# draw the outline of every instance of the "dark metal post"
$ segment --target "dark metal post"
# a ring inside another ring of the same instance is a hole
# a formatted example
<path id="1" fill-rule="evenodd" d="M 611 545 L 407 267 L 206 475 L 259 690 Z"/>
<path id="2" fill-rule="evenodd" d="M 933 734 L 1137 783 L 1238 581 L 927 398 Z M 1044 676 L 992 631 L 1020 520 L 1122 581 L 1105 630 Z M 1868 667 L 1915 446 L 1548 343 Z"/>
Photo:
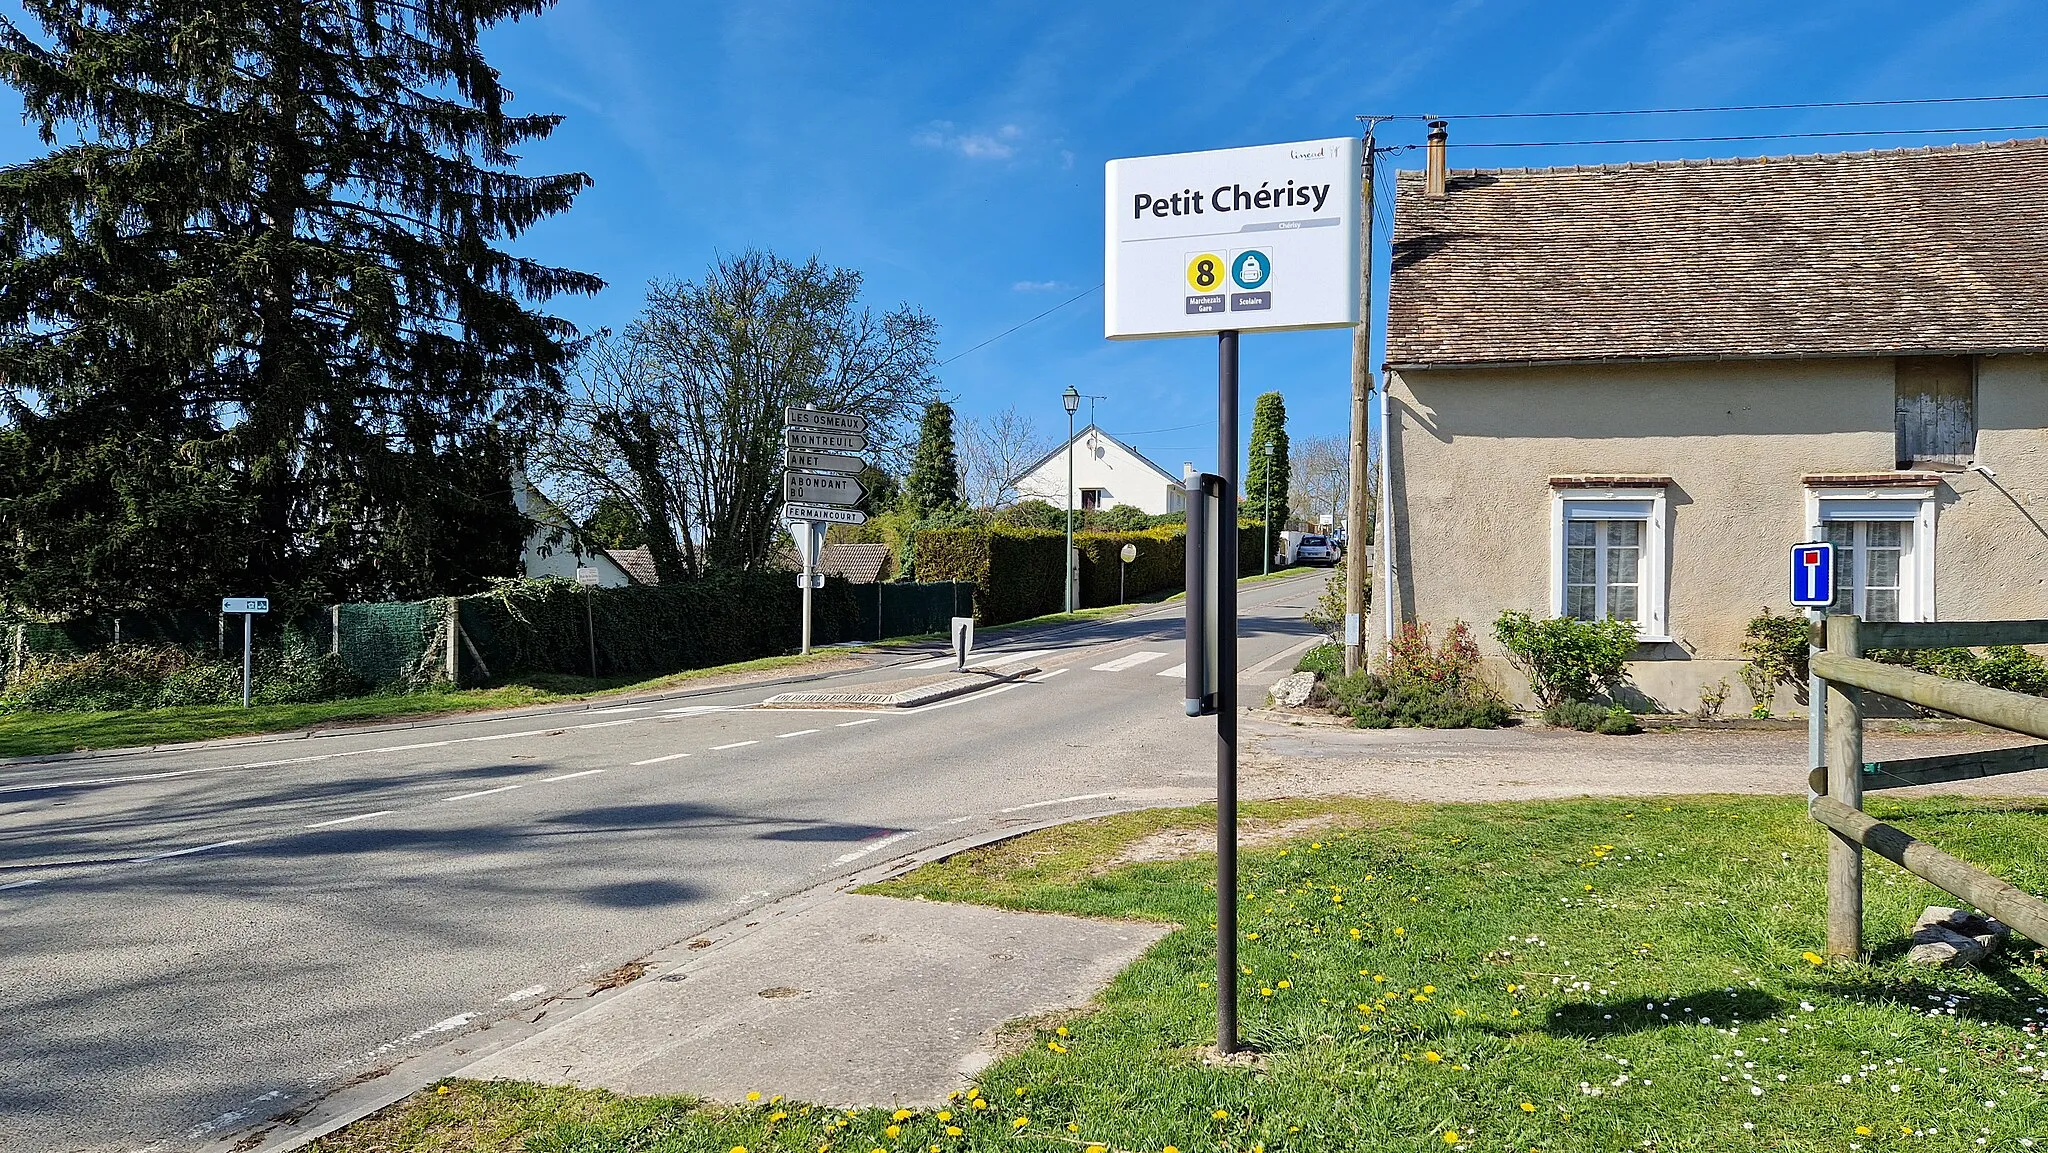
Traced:
<path id="1" fill-rule="evenodd" d="M 1239 332 L 1219 332 L 1219 410 L 1218 473 L 1223 479 L 1216 536 L 1217 543 L 1216 626 L 1217 669 L 1215 689 L 1217 700 L 1218 1051 L 1226 1055 L 1238 1049 L 1237 1006 L 1237 911 L 1237 753 L 1238 731 L 1237 614 L 1238 540 L 1237 485 Z"/>
<path id="2" fill-rule="evenodd" d="M 594 625 L 594 613 L 593 606 L 595 586 L 586 586 L 586 627 L 588 636 L 590 675 L 594 680 L 597 676 L 597 668 Z"/>

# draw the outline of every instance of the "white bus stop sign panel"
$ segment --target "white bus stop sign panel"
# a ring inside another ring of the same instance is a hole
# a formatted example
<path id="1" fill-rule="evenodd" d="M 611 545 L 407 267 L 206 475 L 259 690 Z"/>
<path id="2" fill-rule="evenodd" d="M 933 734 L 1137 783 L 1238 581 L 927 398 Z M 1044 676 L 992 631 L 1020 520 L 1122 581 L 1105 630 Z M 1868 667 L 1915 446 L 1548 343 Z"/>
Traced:
<path id="1" fill-rule="evenodd" d="M 1260 331 L 1347 327 L 1358 323 L 1358 225 L 1361 142 L 1355 138 L 1115 160 L 1106 166 L 1106 337 L 1124 339 L 1216 333 L 1223 330 Z"/>
<path id="2" fill-rule="evenodd" d="M 1808 542 L 1793 546 L 1791 553 L 1791 578 L 1792 604 L 1801 607 L 1825 607 L 1834 600 L 1834 553 L 1832 544 L 1825 542 Z"/>

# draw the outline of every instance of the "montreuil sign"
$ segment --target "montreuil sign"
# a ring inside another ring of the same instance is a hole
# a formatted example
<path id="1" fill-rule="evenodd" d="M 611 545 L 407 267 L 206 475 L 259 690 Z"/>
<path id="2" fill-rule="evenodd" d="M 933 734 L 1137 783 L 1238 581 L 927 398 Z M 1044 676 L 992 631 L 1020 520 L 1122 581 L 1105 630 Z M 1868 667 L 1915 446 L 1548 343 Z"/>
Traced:
<path id="1" fill-rule="evenodd" d="M 803 428 L 785 429 L 784 438 L 787 449 L 811 452 L 838 453 L 861 453 L 869 447 L 868 439 L 864 435 Z"/>

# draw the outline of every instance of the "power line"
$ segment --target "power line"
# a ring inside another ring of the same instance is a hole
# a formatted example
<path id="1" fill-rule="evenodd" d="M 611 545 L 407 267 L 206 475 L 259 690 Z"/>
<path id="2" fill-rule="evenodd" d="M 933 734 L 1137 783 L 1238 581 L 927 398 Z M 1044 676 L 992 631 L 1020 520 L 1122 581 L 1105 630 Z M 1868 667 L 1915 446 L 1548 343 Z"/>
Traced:
<path id="1" fill-rule="evenodd" d="M 1060 310 L 1102 289 L 1106 285 L 1106 281 L 1086 290 L 957 354 L 941 362 L 941 367 L 948 365 Z"/>
<path id="2" fill-rule="evenodd" d="M 2048 130 L 2048 124 L 2016 125 L 1929 129 L 1893 129 L 1773 133 L 1554 141 L 1526 141 L 1460 142 L 1455 146 L 1461 149 L 1484 148 L 1525 148 L 1756 141 L 1911 135 L 1948 135 L 1981 134 Z"/>
<path id="3" fill-rule="evenodd" d="M 1575 111 L 1470 113 L 1453 115 L 1407 115 L 1372 117 L 1379 120 L 1482 119 L 1537 119 L 1720 113 L 1763 111 L 1809 110 L 2012 102 L 2048 100 L 2048 94 L 2016 94 L 2010 95 L 1890 99 L 1877 100 L 1775 103 L 1767 104 Z"/>

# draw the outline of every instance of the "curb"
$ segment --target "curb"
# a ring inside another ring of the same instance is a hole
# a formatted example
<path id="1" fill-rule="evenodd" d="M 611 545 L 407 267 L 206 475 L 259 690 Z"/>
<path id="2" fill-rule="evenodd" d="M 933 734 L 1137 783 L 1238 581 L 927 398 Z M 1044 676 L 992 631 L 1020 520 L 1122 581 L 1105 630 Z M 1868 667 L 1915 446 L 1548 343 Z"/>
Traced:
<path id="1" fill-rule="evenodd" d="M 502 1049 L 515 1045 L 645 982 L 684 972 L 723 944 L 740 939 L 769 919 L 808 910 L 838 897 L 976 849 L 1056 827 L 1160 806 L 1152 803 L 1110 807 L 980 833 L 939 844 L 775 896 L 720 923 L 656 949 L 631 962 L 646 966 L 637 978 L 600 991 L 590 981 L 564 991 L 503 1021 L 492 1022 L 390 1066 L 364 1071 L 353 1080 L 278 1115 L 219 1133 L 195 1149 L 195 1153 L 290 1153 L 380 1111 Z M 275 1144 L 267 1138 L 287 1127 L 293 1131 Z M 691 949 L 691 942 L 708 939 L 712 945 Z M 497 1035 L 478 1045 L 477 1038 L 486 1032 Z"/>

